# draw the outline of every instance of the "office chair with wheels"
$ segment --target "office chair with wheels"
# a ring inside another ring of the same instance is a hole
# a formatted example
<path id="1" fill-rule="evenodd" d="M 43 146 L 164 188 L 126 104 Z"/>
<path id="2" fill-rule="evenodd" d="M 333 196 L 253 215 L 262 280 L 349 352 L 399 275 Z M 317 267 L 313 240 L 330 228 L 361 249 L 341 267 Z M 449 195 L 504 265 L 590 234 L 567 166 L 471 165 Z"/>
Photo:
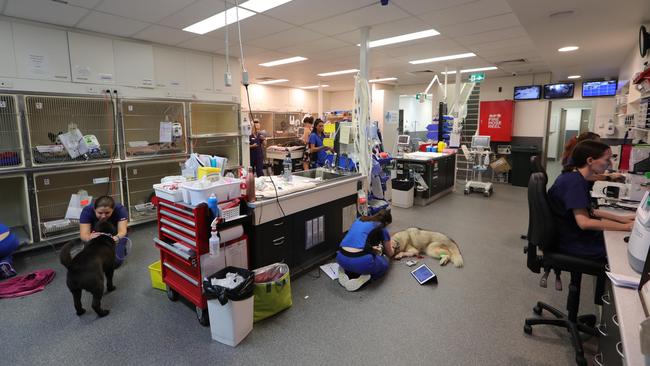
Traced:
<path id="1" fill-rule="evenodd" d="M 535 314 L 540 315 L 544 309 L 556 318 L 526 318 L 524 328 L 524 332 L 532 335 L 532 326 L 539 324 L 553 325 L 565 328 L 570 332 L 572 344 L 575 350 L 576 364 L 581 365 L 587 365 L 579 333 L 583 332 L 594 336 L 598 336 L 595 329 L 596 315 L 588 315 L 578 316 L 582 274 L 598 276 L 603 277 L 605 269 L 603 263 L 557 252 L 555 246 L 556 237 L 555 220 L 548 201 L 546 189 L 547 179 L 546 175 L 540 171 L 531 175 L 528 188 L 528 197 L 530 221 L 527 263 L 528 268 L 535 273 L 540 273 L 541 268 L 548 267 L 564 271 L 571 272 L 571 277 L 567 302 L 568 315 L 543 302 L 538 302 L 533 309 Z M 541 251 L 541 256 L 537 251 L 538 247 Z M 598 300 L 598 291 L 595 299 Z"/>
<path id="2" fill-rule="evenodd" d="M 530 159 L 531 169 L 531 173 L 535 173 L 540 172 L 544 174 L 547 178 L 547 175 L 546 170 L 542 163 L 542 158 L 538 155 L 533 155 Z M 526 234 L 522 234 L 521 237 L 522 240 L 527 240 L 528 237 L 530 233 L 529 232 Z M 526 253 L 526 247 L 524 247 L 524 253 Z M 530 224 L 529 227 L 530 229 Z"/>

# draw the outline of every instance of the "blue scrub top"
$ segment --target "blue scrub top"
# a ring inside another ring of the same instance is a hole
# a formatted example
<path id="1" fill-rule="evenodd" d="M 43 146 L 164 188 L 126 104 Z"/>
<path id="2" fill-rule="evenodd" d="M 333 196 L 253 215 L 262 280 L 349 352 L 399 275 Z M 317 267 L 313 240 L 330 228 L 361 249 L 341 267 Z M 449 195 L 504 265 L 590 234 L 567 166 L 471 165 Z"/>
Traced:
<path id="1" fill-rule="evenodd" d="M 80 215 L 80 224 L 91 224 L 91 230 L 94 228 L 95 224 L 99 221 L 94 211 L 94 205 L 95 204 L 84 206 Z M 118 222 L 128 220 L 128 211 L 122 204 L 116 203 L 112 215 L 107 220 L 113 224 L 117 230 Z"/>
<path id="2" fill-rule="evenodd" d="M 576 222 L 573 210 L 582 208 L 591 210 L 590 183 L 577 171 L 563 173 L 558 177 L 548 192 L 549 203 L 556 219 L 558 234 L 558 251 L 572 255 L 589 258 L 600 258 L 605 257 L 604 237 L 602 231 L 596 230 L 582 230 Z"/>
<path id="3" fill-rule="evenodd" d="M 324 136 L 320 136 L 315 131 L 310 134 L 309 139 L 309 144 L 314 144 L 315 147 L 319 147 L 323 146 L 323 142 Z M 321 150 L 316 153 L 316 157 L 315 161 L 316 165 L 320 167 L 325 165 L 325 161 L 327 156 L 327 152 L 325 150 Z"/>
<path id="4" fill-rule="evenodd" d="M 369 238 L 374 230 L 381 230 L 381 238 L 385 241 L 390 240 L 390 236 L 387 230 L 381 227 L 381 223 L 374 221 L 370 221 L 364 222 L 359 219 L 357 219 L 352 225 L 348 232 L 343 239 L 339 247 L 346 247 L 360 249 L 364 249 Z M 379 243 L 370 243 L 368 244 L 375 245 Z"/>

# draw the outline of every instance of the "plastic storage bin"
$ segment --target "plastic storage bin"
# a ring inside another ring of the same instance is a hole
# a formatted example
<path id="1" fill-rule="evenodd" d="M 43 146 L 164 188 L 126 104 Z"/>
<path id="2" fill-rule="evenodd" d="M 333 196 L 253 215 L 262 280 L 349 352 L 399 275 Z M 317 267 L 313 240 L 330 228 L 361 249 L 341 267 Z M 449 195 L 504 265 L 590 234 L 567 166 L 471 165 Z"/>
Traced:
<path id="1" fill-rule="evenodd" d="M 409 208 L 413 206 L 414 200 L 414 183 L 411 181 L 406 181 L 393 179 L 391 182 L 392 186 L 392 205 L 396 207 L 405 208 Z"/>
<path id="2" fill-rule="evenodd" d="M 216 196 L 219 202 L 227 201 L 241 196 L 241 187 L 240 189 L 241 181 L 238 179 L 228 178 L 224 177 L 218 181 L 211 184 L 205 184 L 201 181 L 195 181 L 182 183 L 181 187 L 188 192 L 191 205 L 195 206 L 203 202 L 206 202 L 212 193 Z"/>
<path id="3" fill-rule="evenodd" d="M 162 279 L 161 261 L 159 260 L 148 266 L 151 282 L 153 288 L 165 291 L 167 290 L 167 286 L 165 284 Z"/>
<path id="4" fill-rule="evenodd" d="M 212 339 L 222 343 L 233 347 L 237 345 L 253 330 L 254 295 L 248 298 L 240 301 L 235 301 L 229 300 L 225 305 L 221 305 L 218 300 L 208 300 L 208 309 Z"/>

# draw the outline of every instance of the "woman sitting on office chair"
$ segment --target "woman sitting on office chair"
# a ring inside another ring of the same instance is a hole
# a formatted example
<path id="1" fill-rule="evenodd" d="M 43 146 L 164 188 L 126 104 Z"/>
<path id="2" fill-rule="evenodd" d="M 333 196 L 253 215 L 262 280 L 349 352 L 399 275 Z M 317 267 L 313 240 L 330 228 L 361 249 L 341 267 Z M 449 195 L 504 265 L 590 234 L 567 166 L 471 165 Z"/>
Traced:
<path id="1" fill-rule="evenodd" d="M 573 150 L 570 158 L 570 162 L 548 191 L 549 202 L 556 219 L 558 234 L 558 251 L 567 254 L 592 259 L 606 259 L 603 230 L 631 231 L 634 221 L 634 215 L 621 216 L 600 210 L 591 208 L 591 202 L 589 178 L 602 173 L 610 166 L 612 153 L 609 146 L 601 142 L 590 140 L 586 140 L 577 144 Z"/>
<path id="2" fill-rule="evenodd" d="M 388 268 L 389 262 L 388 258 L 394 255 L 394 247 L 389 234 L 385 228 L 392 222 L 392 217 L 389 211 L 382 210 L 372 216 L 363 216 L 355 221 L 342 241 L 336 259 L 340 267 L 339 274 L 339 283 L 349 291 L 356 291 L 370 279 L 376 279 L 384 275 Z M 384 250 L 388 256 L 383 255 Z"/>

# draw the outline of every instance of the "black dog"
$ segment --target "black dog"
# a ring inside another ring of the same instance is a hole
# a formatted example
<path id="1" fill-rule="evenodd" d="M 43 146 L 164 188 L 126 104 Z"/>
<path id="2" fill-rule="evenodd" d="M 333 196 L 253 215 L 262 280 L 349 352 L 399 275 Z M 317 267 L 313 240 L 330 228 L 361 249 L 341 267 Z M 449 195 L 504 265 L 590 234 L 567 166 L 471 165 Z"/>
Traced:
<path id="1" fill-rule="evenodd" d="M 81 295 L 83 289 L 89 292 L 93 295 L 92 307 L 99 317 L 108 316 L 109 310 L 101 309 L 101 300 L 104 290 L 104 276 L 106 276 L 107 282 L 106 288 L 108 292 L 115 290 L 113 283 L 113 274 L 115 266 L 115 243 L 111 236 L 116 234 L 116 229 L 111 223 L 99 221 L 95 226 L 93 231 L 104 233 L 89 241 L 81 252 L 79 252 L 73 259 L 70 254 L 71 248 L 76 244 L 81 243 L 80 239 L 73 240 L 64 245 L 60 253 L 60 262 L 68 269 L 67 276 L 67 285 L 73 296 L 76 314 L 80 316 L 86 312 L 81 303 Z"/>

